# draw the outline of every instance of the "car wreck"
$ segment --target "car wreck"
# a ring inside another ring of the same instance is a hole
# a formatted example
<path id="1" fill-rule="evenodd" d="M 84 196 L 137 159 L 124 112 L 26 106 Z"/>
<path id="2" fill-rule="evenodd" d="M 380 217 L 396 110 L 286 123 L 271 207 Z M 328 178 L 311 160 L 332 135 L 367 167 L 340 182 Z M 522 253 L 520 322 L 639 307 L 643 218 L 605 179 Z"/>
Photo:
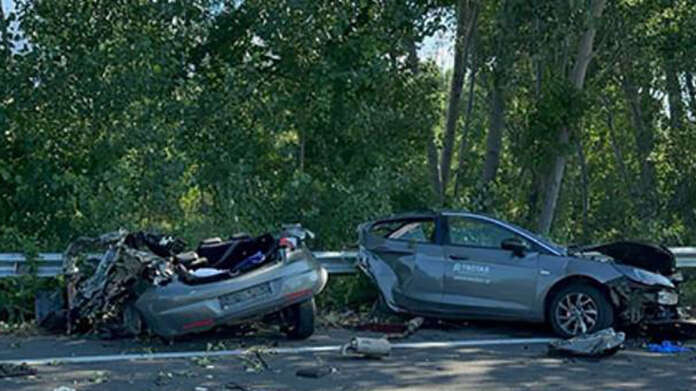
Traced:
<path id="1" fill-rule="evenodd" d="M 458 211 L 444 211 L 399 215 L 364 223 L 358 228 L 359 240 L 358 266 L 378 287 L 383 305 L 396 312 L 444 318 L 515 320 L 549 323 L 555 332 L 564 338 L 591 333 L 611 327 L 654 324 L 673 325 L 684 321 L 679 305 L 678 285 L 682 279 L 676 268 L 674 255 L 664 246 L 626 241 L 594 246 L 562 247 L 524 229 L 488 216 Z"/>
<path id="2" fill-rule="evenodd" d="M 142 232 L 132 233 L 122 230 L 106 234 L 96 238 L 82 237 L 70 244 L 64 255 L 64 272 L 67 288 L 67 309 L 65 315 L 68 332 L 96 330 L 106 337 L 137 335 L 145 330 L 168 339 L 184 334 L 207 331 L 217 327 L 241 324 L 253 320 L 278 322 L 290 338 L 305 338 L 313 334 L 315 310 L 314 296 L 324 288 L 328 278 L 326 270 L 321 267 L 303 242 L 314 234 L 298 225 L 286 226 L 278 235 L 266 234 L 256 237 L 237 235 L 225 240 L 215 238 L 203 240 L 194 251 L 184 251 L 186 243 L 173 237 Z M 105 251 L 97 256 L 90 255 L 87 251 Z"/>

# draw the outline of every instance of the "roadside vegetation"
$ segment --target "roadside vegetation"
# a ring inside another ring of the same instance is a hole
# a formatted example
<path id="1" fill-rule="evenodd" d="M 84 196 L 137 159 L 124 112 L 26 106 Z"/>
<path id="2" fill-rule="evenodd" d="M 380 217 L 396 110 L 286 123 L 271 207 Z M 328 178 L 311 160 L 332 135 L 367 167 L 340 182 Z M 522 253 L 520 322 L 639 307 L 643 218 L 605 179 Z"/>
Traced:
<path id="1" fill-rule="evenodd" d="M 599 242 L 620 238 L 642 239 L 676 246 L 696 243 L 696 81 L 696 3 L 686 0 L 663 2 L 620 0 L 522 2 L 518 1 L 420 0 L 406 2 L 362 1 L 217 0 L 173 1 L 38 0 L 15 3 L 0 14 L 0 252 L 62 251 L 72 238 L 118 229 L 156 230 L 184 237 L 193 246 L 202 238 L 244 232 L 258 234 L 276 229 L 280 223 L 299 222 L 318 234 L 312 248 L 336 250 L 354 248 L 358 222 L 399 211 L 446 207 L 488 213 L 542 233 L 561 243 Z M 30 315 L 35 289 L 59 283 L 31 277 L 0 281 L 0 320 L 20 321 Z M 368 283 L 357 278 L 342 278 L 320 300 L 327 306 L 363 305 L 373 297 Z M 444 68 L 416 53 L 438 50 L 439 45 L 422 46 L 426 38 L 444 32 L 452 33 L 454 68 Z"/>

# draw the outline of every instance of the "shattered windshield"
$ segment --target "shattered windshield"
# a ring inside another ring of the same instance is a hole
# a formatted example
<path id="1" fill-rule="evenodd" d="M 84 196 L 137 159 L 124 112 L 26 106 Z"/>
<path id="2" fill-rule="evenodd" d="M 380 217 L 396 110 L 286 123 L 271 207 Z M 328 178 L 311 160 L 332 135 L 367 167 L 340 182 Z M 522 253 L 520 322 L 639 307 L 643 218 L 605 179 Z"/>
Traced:
<path id="1" fill-rule="evenodd" d="M 537 233 L 532 232 L 526 229 L 516 225 L 508 223 L 508 225 L 516 229 L 524 234 L 533 238 L 542 244 L 546 246 L 563 255 L 567 255 L 568 251 L 566 247 L 560 245 L 555 243 L 549 239 Z"/>

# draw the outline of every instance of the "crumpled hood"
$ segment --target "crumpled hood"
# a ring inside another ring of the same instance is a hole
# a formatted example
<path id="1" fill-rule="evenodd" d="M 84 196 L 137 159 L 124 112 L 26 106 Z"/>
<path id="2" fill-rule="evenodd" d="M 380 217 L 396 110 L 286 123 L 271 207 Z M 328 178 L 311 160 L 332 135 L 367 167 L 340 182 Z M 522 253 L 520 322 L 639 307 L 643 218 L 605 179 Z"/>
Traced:
<path id="1" fill-rule="evenodd" d="M 666 247 L 662 245 L 629 241 L 618 241 L 600 245 L 588 246 L 580 248 L 581 252 L 598 252 L 612 258 L 618 263 L 636 267 L 667 276 L 674 274 L 676 271 L 676 259 L 673 253 Z"/>

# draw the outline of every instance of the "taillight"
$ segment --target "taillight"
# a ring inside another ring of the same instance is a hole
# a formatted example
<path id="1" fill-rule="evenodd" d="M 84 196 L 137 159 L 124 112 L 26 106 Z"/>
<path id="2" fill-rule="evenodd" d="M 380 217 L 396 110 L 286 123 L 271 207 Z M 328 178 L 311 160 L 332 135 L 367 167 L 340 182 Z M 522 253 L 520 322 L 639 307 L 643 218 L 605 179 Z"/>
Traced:
<path id="1" fill-rule="evenodd" d="M 279 239 L 279 245 L 280 247 L 284 247 L 290 250 L 294 250 L 297 246 L 297 238 L 291 237 L 283 237 Z"/>

